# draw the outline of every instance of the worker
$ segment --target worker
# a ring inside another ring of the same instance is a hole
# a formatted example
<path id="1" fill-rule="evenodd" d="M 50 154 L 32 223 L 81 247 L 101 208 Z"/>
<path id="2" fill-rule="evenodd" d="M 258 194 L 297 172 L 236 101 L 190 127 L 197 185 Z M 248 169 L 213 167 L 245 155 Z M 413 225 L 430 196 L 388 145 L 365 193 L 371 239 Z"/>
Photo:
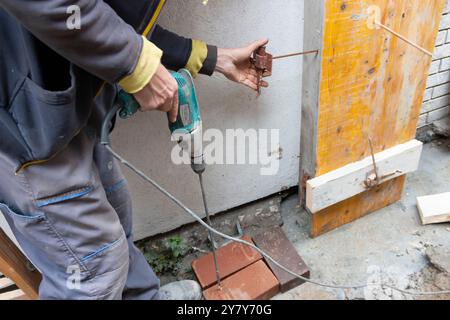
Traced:
<path id="1" fill-rule="evenodd" d="M 256 72 L 250 63 L 251 52 L 268 42 L 264 39 L 238 49 L 222 49 L 176 35 L 154 24 L 164 2 L 155 0 L 72 0 L 0 0 L 0 209 L 25 253 L 43 275 L 39 290 L 40 299 L 200 299 L 199 285 L 193 281 L 176 282 L 162 287 L 140 250 L 133 244 L 132 223 L 132 205 L 127 183 L 113 158 L 99 142 L 100 124 L 106 113 L 113 106 L 118 86 L 135 97 L 143 111 L 157 110 L 168 113 L 171 121 L 176 119 L 178 107 L 177 83 L 167 70 L 185 67 L 194 75 L 221 73 L 231 80 L 257 90 Z"/>

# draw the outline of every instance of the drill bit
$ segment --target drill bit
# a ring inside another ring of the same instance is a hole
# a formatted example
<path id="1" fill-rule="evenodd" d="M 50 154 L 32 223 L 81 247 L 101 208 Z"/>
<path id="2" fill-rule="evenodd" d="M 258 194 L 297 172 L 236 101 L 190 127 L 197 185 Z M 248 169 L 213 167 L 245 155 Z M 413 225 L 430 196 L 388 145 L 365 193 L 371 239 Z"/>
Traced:
<path id="1" fill-rule="evenodd" d="M 214 262 L 216 278 L 219 289 L 223 288 L 222 287 L 222 284 L 218 266 L 215 243 L 214 242 L 213 234 L 209 229 L 209 236 L 212 246 L 212 250 Z M 202 174 L 200 171 L 198 174 L 199 178 L 202 196 L 205 211 L 206 215 L 207 222 L 209 226 L 212 226 L 211 220 L 208 207 L 207 204 L 206 195 L 204 187 Z"/>

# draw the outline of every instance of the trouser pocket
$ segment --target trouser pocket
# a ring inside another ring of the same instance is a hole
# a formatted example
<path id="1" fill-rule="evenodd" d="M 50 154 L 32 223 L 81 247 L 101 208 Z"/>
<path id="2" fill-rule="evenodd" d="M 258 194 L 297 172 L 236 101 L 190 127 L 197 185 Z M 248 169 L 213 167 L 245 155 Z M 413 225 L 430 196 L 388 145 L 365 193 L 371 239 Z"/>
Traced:
<path id="1" fill-rule="evenodd" d="M 99 171 L 94 162 L 93 152 L 96 142 L 96 137 L 83 130 L 68 146 L 49 161 L 26 168 L 17 175 L 10 177 L 7 182 L 17 186 L 17 192 L 5 193 L 0 195 L 6 199 L 5 203 L 14 204 L 22 210 L 14 210 L 11 206 L 7 209 L 10 222 L 26 242 L 25 251 L 30 254 L 30 259 L 44 274 L 43 286 L 47 289 L 43 291 L 46 298 L 65 297 L 118 297 L 127 278 L 129 259 L 129 251 L 125 233 L 118 214 L 108 200 L 107 194 L 100 178 Z M 70 276 L 79 273 L 80 289 L 68 290 L 65 282 Z M 37 214 L 22 214 L 17 212 L 35 210 Z M 111 187 L 116 189 L 121 185 Z"/>
<path id="2" fill-rule="evenodd" d="M 50 261 L 61 270 L 66 270 L 67 267 L 71 265 L 79 267 L 81 271 L 84 269 L 79 260 L 63 240 L 59 236 L 43 212 L 29 213 L 21 213 L 16 210 L 11 209 L 8 205 L 0 202 L 0 210 L 4 215 L 9 224 L 15 233 L 20 233 L 19 240 L 26 241 L 27 244 L 32 244 L 35 249 L 32 256 L 38 256 L 41 260 Z"/>
<path id="3" fill-rule="evenodd" d="M 104 190 L 95 178 L 91 184 L 71 189 L 64 188 L 64 192 L 37 199 L 34 202 L 36 207 L 45 214 L 46 221 L 67 246 L 71 249 L 83 270 L 89 272 L 92 277 L 118 267 L 124 263 L 124 259 L 119 259 L 119 249 L 113 255 L 113 261 L 102 262 L 102 259 L 109 260 L 110 252 L 114 252 L 121 243 L 125 235 L 118 216 L 107 200 Z"/>

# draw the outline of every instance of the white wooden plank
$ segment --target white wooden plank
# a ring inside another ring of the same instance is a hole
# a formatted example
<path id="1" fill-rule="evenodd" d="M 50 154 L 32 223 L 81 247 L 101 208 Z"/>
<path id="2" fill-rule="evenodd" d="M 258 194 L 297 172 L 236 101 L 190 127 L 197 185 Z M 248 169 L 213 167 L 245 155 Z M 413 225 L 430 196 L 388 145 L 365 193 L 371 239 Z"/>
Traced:
<path id="1" fill-rule="evenodd" d="M 0 290 L 7 288 L 14 285 L 14 282 L 11 280 L 5 277 L 1 278 L 0 279 Z"/>
<path id="2" fill-rule="evenodd" d="M 367 177 L 374 173 L 372 157 L 369 157 L 308 181 L 307 183 L 306 206 L 311 213 L 316 213 L 326 208 L 350 198 L 367 190 L 365 183 Z M 423 144 L 417 140 L 413 140 L 403 144 L 399 145 L 379 153 L 375 155 L 375 161 L 377 166 L 379 177 L 385 177 L 380 181 L 385 182 L 398 177 L 417 170 L 419 165 Z"/>
<path id="3" fill-rule="evenodd" d="M 450 192 L 446 193 L 435 195 L 420 197 L 417 198 L 417 204 L 422 222 L 424 225 L 429 224 L 450 222 Z"/>
<path id="4" fill-rule="evenodd" d="M 13 291 L 12 291 L 1 294 L 0 295 L 0 301 L 3 300 L 28 300 L 26 296 L 22 290 L 18 289 Z"/>

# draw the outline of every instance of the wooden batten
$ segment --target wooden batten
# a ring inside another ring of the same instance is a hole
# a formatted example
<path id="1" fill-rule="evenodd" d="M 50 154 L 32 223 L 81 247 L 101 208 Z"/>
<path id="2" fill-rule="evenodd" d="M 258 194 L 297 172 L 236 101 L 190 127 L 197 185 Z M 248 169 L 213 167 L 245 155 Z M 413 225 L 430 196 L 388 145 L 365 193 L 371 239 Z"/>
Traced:
<path id="1" fill-rule="evenodd" d="M 8 292 L 2 293 L 0 295 L 0 301 L 5 300 L 29 300 L 22 290 L 19 289 Z"/>
<path id="2" fill-rule="evenodd" d="M 308 210 L 312 213 L 316 213 L 322 210 L 359 194 L 369 190 L 368 178 L 371 182 L 376 176 L 372 156 L 370 156 L 362 160 L 332 171 L 328 173 L 308 181 L 306 193 L 306 205 Z M 398 145 L 375 155 L 375 162 L 380 184 L 415 171 L 418 169 L 423 145 L 421 141 L 413 140 L 407 143 Z"/>
<path id="3" fill-rule="evenodd" d="M 450 222 L 450 192 L 441 194 L 419 197 L 417 200 L 418 204 L 417 205 L 423 225 L 430 224 L 443 223 Z"/>

